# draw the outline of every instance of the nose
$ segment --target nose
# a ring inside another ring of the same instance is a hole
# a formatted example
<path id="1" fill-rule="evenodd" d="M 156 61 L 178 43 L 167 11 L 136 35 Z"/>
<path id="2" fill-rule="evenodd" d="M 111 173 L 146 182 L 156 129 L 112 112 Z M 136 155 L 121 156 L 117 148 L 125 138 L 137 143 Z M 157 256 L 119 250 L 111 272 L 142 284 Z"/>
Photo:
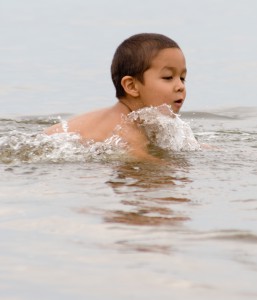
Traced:
<path id="1" fill-rule="evenodd" d="M 185 85 L 184 81 L 180 78 L 178 78 L 176 82 L 176 84 L 175 88 L 177 92 L 181 92 L 184 91 L 185 87 Z"/>

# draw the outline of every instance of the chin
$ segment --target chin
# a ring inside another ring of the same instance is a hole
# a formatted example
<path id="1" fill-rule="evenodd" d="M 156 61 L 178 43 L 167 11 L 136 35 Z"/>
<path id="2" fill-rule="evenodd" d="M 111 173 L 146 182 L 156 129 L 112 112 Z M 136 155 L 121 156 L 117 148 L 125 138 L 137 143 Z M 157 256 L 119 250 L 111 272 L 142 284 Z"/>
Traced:
<path id="1" fill-rule="evenodd" d="M 180 110 L 181 109 L 176 109 L 172 108 L 172 111 L 176 114 L 178 114 Z"/>
<path id="2" fill-rule="evenodd" d="M 173 107 L 173 112 L 177 114 L 179 114 L 180 110 L 181 110 L 182 106 L 178 107 Z"/>

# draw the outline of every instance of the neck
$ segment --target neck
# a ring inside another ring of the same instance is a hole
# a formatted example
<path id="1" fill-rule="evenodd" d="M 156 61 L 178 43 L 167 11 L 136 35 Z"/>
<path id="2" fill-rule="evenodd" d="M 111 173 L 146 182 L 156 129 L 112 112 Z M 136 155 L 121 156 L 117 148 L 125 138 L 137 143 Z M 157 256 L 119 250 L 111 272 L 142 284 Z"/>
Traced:
<path id="1" fill-rule="evenodd" d="M 128 105 L 124 99 L 120 99 L 119 102 L 125 106 L 129 111 L 130 112 L 132 112 L 132 110 L 129 105 Z"/>

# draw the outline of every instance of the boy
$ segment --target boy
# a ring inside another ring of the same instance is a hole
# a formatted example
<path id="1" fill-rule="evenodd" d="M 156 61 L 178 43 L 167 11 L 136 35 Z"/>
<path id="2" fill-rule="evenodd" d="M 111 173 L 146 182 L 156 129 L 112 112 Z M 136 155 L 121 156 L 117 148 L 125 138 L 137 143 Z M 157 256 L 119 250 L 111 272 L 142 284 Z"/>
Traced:
<path id="1" fill-rule="evenodd" d="M 95 141 L 103 141 L 112 136 L 113 132 L 117 125 L 122 124 L 122 116 L 127 115 L 131 112 L 146 107 L 157 106 L 164 104 L 170 105 L 174 113 L 178 113 L 184 102 L 186 95 L 185 81 L 186 73 L 186 65 L 185 58 L 180 48 L 177 43 L 164 35 L 152 33 L 143 33 L 132 36 L 121 43 L 114 55 L 111 67 L 111 73 L 113 82 L 116 89 L 116 96 L 119 100 L 114 106 L 91 112 L 75 117 L 68 121 L 68 131 L 78 133 L 83 139 L 92 139 Z M 131 154 L 136 157 L 141 159 L 154 159 L 147 151 L 148 140 L 143 131 L 138 127 L 136 123 L 126 123 L 120 133 L 121 137 L 128 143 Z M 57 124 L 44 131 L 48 134 L 58 133 L 63 132 L 61 124 Z"/>

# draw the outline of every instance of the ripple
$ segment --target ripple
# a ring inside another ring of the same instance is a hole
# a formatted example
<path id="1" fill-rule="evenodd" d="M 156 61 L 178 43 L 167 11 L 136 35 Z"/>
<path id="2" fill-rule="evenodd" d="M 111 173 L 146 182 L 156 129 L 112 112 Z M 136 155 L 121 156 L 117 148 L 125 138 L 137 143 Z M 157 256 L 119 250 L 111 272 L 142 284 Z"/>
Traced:
<path id="1" fill-rule="evenodd" d="M 197 234 L 196 238 L 205 240 L 207 239 L 224 240 L 242 242 L 253 243 L 257 243 L 257 235 L 249 231 L 235 230 L 220 230 L 222 231 L 217 231 L 202 233 Z"/>

